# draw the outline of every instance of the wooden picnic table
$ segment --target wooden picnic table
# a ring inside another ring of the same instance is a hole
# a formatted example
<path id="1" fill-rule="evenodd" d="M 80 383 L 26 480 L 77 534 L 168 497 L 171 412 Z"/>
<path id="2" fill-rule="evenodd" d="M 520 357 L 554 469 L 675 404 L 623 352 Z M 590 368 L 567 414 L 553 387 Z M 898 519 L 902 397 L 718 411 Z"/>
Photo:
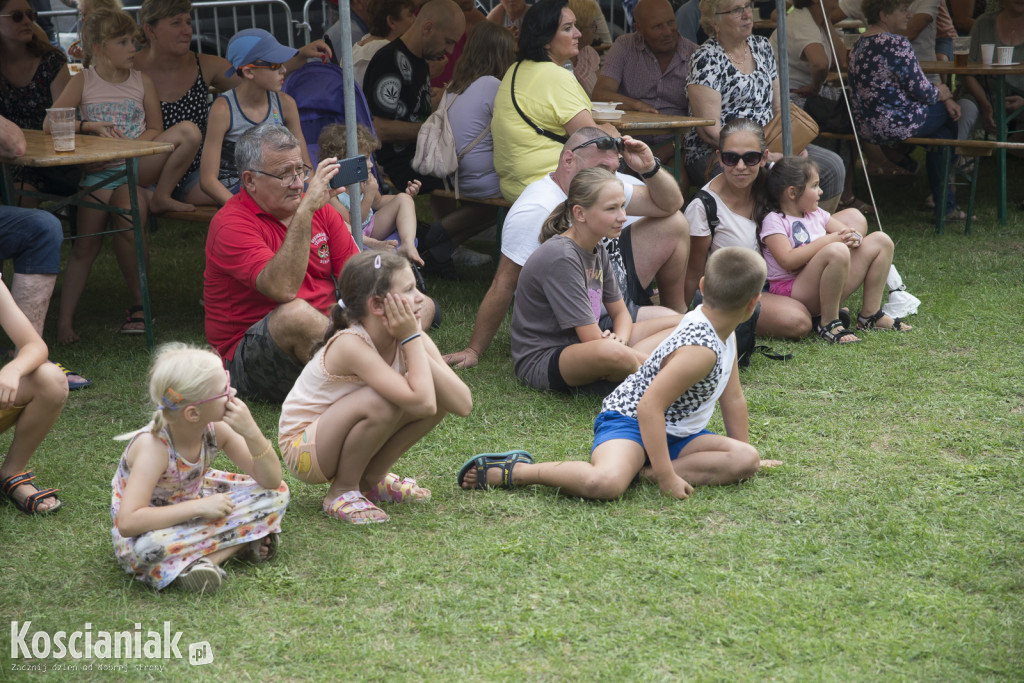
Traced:
<path id="1" fill-rule="evenodd" d="M 2 169 L 2 201 L 8 205 L 17 205 L 17 197 L 24 195 L 54 202 L 46 206 L 46 210 L 56 213 L 68 205 L 84 206 L 130 217 L 132 227 L 96 233 L 101 235 L 132 230 L 134 234 L 148 345 L 151 350 L 155 347 L 143 237 L 143 225 L 137 200 L 138 158 L 170 152 L 175 148 L 172 143 L 133 140 L 86 135 L 75 135 L 75 150 L 71 152 L 54 152 L 52 136 L 41 131 L 23 129 L 27 145 L 26 154 L 16 158 L 0 158 Z M 130 198 L 130 209 L 121 209 L 100 203 L 89 196 L 98 186 L 83 188 L 70 197 L 63 197 L 14 188 L 11 169 L 15 166 L 46 167 L 72 166 L 120 160 L 125 159 L 123 175 L 127 181 Z"/>
<path id="2" fill-rule="evenodd" d="M 688 129 L 696 127 L 714 125 L 714 120 L 695 117 L 666 114 L 656 114 L 632 111 L 625 111 L 620 119 L 607 122 L 612 124 L 621 132 L 633 135 L 672 135 L 674 148 L 674 171 L 677 182 L 680 181 L 683 161 L 682 146 L 682 135 Z"/>

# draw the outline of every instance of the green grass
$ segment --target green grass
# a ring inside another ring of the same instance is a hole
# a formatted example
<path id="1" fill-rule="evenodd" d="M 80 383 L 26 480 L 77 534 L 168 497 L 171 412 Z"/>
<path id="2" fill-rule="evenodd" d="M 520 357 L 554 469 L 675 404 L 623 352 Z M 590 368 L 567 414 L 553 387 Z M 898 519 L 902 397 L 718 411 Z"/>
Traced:
<path id="1" fill-rule="evenodd" d="M 51 350 L 54 358 L 95 380 L 95 386 L 73 394 L 52 435 L 32 461 L 42 484 L 60 487 L 65 508 L 53 518 L 32 519 L 0 504 L 0 680 L 38 680 L 38 673 L 11 671 L 12 663 L 52 667 L 59 660 L 11 661 L 8 619 L 32 622 L 31 631 L 144 629 L 182 631 L 181 646 L 207 639 L 214 651 L 214 664 L 191 669 L 184 661 L 157 661 L 163 672 L 129 672 L 127 678 L 222 680 L 937 680 L 1020 680 L 1024 675 L 1024 456 L 1024 400 L 1020 302 L 1024 296 L 1024 216 L 1013 208 L 1007 228 L 996 225 L 991 181 L 984 187 L 974 235 L 966 238 L 955 224 L 943 238 L 932 235 L 928 215 L 916 209 L 925 189 L 879 188 L 902 277 L 923 303 L 912 334 L 872 333 L 858 346 L 840 349 L 813 339 L 773 344 L 796 355 L 785 365 L 758 357 L 742 376 L 750 411 L 752 441 L 765 456 L 785 461 L 785 467 L 737 486 L 698 489 L 685 503 L 663 498 L 655 486 L 635 486 L 615 503 L 586 502 L 543 489 L 466 493 L 454 486 L 457 467 L 472 453 L 525 447 L 540 460 L 586 459 L 599 398 L 542 395 L 519 385 L 512 375 L 507 321 L 479 367 L 461 374 L 474 392 L 474 410 L 468 419 L 448 418 L 395 467 L 433 490 L 433 501 L 424 506 L 392 506 L 390 524 L 353 529 L 320 513 L 323 490 L 286 477 L 292 492 L 279 559 L 264 568 L 235 567 L 221 592 L 209 597 L 151 591 L 122 573 L 113 558 L 109 532 L 109 486 L 122 448 L 110 438 L 148 420 L 144 381 L 149 356 L 143 339 L 115 335 L 127 295 L 108 248 L 98 262 L 79 312 L 81 344 Z M 152 289 L 159 341 L 202 341 L 202 228 L 168 225 L 152 236 Z M 445 310 L 445 325 L 434 337 L 443 351 L 462 348 L 492 271 L 480 267 L 460 283 L 429 283 Z M 45 675 L 51 679 L 116 680 L 126 675 L 97 670 L 105 660 L 62 661 L 93 670 Z M 268 435 L 276 435 L 277 407 L 255 404 L 252 411 Z"/>

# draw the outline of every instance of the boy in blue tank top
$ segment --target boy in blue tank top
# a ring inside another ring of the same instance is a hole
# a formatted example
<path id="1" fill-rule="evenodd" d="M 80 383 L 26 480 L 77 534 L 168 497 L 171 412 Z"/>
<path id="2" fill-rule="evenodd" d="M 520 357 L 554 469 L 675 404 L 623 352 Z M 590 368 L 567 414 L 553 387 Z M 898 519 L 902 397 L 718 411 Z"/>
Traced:
<path id="1" fill-rule="evenodd" d="M 579 461 L 535 463 L 525 451 L 479 455 L 464 463 L 457 482 L 466 489 L 540 484 L 559 488 L 569 495 L 604 500 L 618 498 L 640 473 L 657 483 L 662 492 L 680 500 L 689 497 L 694 485 L 731 484 L 753 476 L 760 468 L 780 465 L 780 461 L 760 459 L 758 451 L 749 444 L 747 408 L 736 365 L 735 328 L 749 318 L 758 303 L 766 274 L 765 261 L 754 251 L 736 246 L 719 249 L 709 258 L 700 286 L 705 302 L 686 315 L 634 374 L 625 379 L 605 400 L 594 426 L 595 437 L 590 462 Z M 720 405 L 727 436 L 716 435 L 706 429 L 716 402 Z"/>

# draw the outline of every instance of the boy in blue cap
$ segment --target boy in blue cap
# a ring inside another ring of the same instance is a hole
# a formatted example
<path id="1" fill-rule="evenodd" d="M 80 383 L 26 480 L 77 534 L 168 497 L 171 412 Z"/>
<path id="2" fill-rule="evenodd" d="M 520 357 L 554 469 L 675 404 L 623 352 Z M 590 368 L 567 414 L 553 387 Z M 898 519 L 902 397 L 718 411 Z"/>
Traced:
<path id="1" fill-rule="evenodd" d="M 226 57 L 233 67 L 224 73 L 227 78 L 236 73 L 243 81 L 233 89 L 219 96 L 211 106 L 200 166 L 200 187 L 221 206 L 239 191 L 241 170 L 235 168 L 234 149 L 236 141 L 243 132 L 262 123 L 275 123 L 286 126 L 299 141 L 301 154 L 306 165 L 312 167 L 301 129 L 297 107 L 293 97 L 281 92 L 286 70 L 284 64 L 297 54 L 298 50 L 281 45 L 270 33 L 261 29 L 245 29 L 236 34 L 229 43 Z"/>

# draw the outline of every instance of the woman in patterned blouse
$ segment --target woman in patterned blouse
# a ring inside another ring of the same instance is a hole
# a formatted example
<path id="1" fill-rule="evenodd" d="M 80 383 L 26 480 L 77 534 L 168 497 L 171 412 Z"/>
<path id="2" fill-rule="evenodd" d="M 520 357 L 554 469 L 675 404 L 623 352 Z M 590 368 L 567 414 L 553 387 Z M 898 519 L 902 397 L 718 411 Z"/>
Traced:
<path id="1" fill-rule="evenodd" d="M 909 40 L 898 33 L 906 29 L 910 16 L 910 0 L 865 0 L 863 10 L 870 25 L 861 38 L 855 44 L 849 58 L 849 80 L 853 90 L 853 113 L 859 134 L 870 143 L 883 144 L 904 140 L 910 137 L 956 139 L 960 107 L 945 84 L 934 85 L 924 76 Z M 926 154 L 926 169 L 932 198 L 937 204 L 941 193 L 942 161 L 943 152 L 940 148 L 930 147 Z M 945 208 L 948 220 L 965 220 L 966 214 L 957 207 L 950 187 Z"/>
<path id="2" fill-rule="evenodd" d="M 776 60 L 770 43 L 765 37 L 752 35 L 753 21 L 751 0 L 700 0 L 701 25 L 710 37 L 692 56 L 686 83 L 691 115 L 716 121 L 715 125 L 693 128 L 686 136 L 686 170 L 692 180 L 709 180 L 722 171 L 715 154 L 722 126 L 733 119 L 746 118 L 764 126 L 782 110 Z M 826 210 L 834 211 L 843 190 L 846 172 L 841 158 L 834 152 L 810 144 L 805 152 L 818 164 L 824 198 L 821 203 Z M 769 153 L 767 161 L 774 161 L 782 155 Z"/>

